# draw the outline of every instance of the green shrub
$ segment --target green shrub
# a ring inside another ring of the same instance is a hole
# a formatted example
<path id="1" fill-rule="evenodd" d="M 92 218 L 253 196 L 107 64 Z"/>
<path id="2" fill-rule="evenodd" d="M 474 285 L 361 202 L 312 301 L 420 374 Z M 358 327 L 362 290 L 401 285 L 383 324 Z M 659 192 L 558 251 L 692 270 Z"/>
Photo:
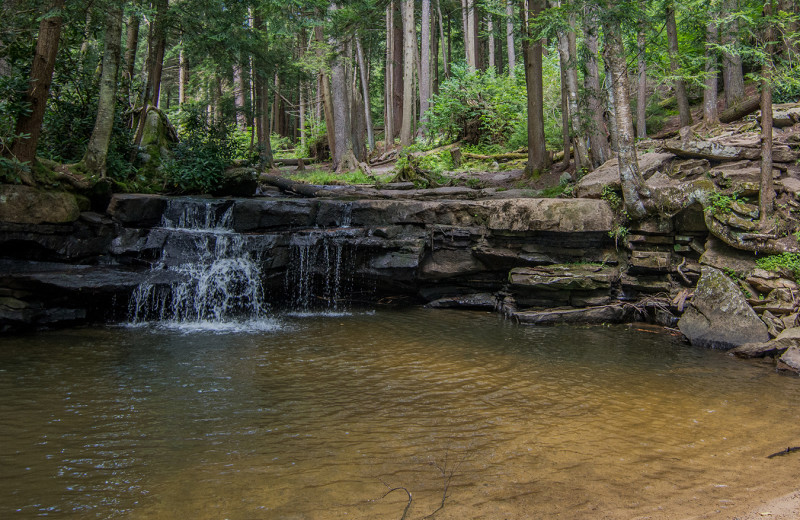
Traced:
<path id="1" fill-rule="evenodd" d="M 790 271 L 794 276 L 796 280 L 800 281 L 800 253 L 787 253 L 789 252 L 776 255 L 771 255 L 757 259 L 756 263 L 758 267 L 768 271 Z"/>
<path id="2" fill-rule="evenodd" d="M 244 155 L 241 142 L 233 138 L 234 130 L 233 125 L 215 124 L 209 122 L 202 107 L 191 105 L 185 105 L 178 122 L 178 132 L 181 140 L 173 150 L 173 157 L 165 160 L 163 166 L 166 183 L 179 192 L 190 193 L 209 193 L 218 188 L 223 178 L 224 170 L 236 158 Z"/>

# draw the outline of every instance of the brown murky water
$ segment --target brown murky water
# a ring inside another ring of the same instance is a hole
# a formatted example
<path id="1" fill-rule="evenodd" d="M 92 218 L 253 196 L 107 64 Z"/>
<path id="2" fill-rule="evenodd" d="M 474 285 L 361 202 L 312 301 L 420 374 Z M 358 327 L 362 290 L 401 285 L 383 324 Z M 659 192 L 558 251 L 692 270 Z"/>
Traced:
<path id="1" fill-rule="evenodd" d="M 757 498 L 777 496 L 795 489 L 800 481 L 800 455 L 765 459 L 771 453 L 800 443 L 800 378 L 783 377 L 712 351 L 694 349 L 666 335 L 620 328 L 533 328 L 516 326 L 490 314 L 415 309 L 340 316 L 282 318 L 274 330 L 228 333 L 145 328 L 106 328 L 63 331 L 0 340 L 0 518 L 90 518 L 295 519 L 400 518 L 409 499 L 403 487 L 413 496 L 407 518 L 423 518 L 445 503 L 434 518 L 733 518 Z"/>

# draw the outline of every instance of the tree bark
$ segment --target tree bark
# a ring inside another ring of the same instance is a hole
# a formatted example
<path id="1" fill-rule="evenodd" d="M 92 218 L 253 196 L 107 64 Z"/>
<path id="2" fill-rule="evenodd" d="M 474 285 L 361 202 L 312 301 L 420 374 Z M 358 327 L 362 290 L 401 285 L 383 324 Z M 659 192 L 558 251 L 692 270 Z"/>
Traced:
<path id="1" fill-rule="evenodd" d="M 52 79 L 59 42 L 62 24 L 62 10 L 64 6 L 64 0 L 55 0 L 50 3 L 48 11 L 55 12 L 53 16 L 41 19 L 35 53 L 30 76 L 30 84 L 23 101 L 30 104 L 30 112 L 19 117 L 16 123 L 16 136 L 24 134 L 28 137 L 17 138 L 12 145 L 10 154 L 20 162 L 31 165 L 35 159 L 36 149 L 41 132 L 45 109 Z M 33 185 L 34 181 L 29 172 L 22 171 L 19 178 L 26 184 Z"/>
<path id="2" fill-rule="evenodd" d="M 508 67 L 510 77 L 515 77 L 516 56 L 515 52 L 513 12 L 512 0 L 506 0 L 506 35 L 507 45 Z"/>
<path id="3" fill-rule="evenodd" d="M 362 91 L 367 137 L 368 147 L 371 152 L 375 149 L 375 142 L 369 95 L 369 89 L 367 72 L 365 63 L 363 50 L 360 39 L 357 35 L 355 39 L 356 45 L 356 52 L 359 70 Z"/>
<path id="4" fill-rule="evenodd" d="M 179 106 L 182 106 L 186 101 L 186 88 L 188 81 L 188 63 L 185 57 L 185 55 L 181 42 L 181 47 L 179 50 L 179 69 L 178 73 L 179 89 L 179 96 L 178 98 Z"/>
<path id="5" fill-rule="evenodd" d="M 135 59 L 138 46 L 140 23 L 140 16 L 138 12 L 133 12 L 128 19 L 128 23 L 126 39 L 126 49 L 124 58 L 125 64 L 124 81 L 124 95 L 126 99 L 130 100 L 130 92 L 133 80 L 135 68 Z M 140 2 L 136 0 L 135 5 L 138 6 Z"/>
<path id="6" fill-rule="evenodd" d="M 598 53 L 598 38 L 597 15 L 596 7 L 590 7 L 587 13 L 584 32 L 587 53 L 585 62 L 586 72 L 584 76 L 584 83 L 590 120 L 589 136 L 591 148 L 590 152 L 592 167 L 595 168 L 601 165 L 611 158 L 611 153 L 608 141 L 604 116 L 604 107 L 601 101 L 602 90 L 600 83 L 597 57 Z"/>
<path id="7" fill-rule="evenodd" d="M 494 29 L 493 18 L 491 13 L 487 13 L 487 22 L 488 44 L 488 66 L 490 70 L 496 70 L 495 49 L 495 44 Z"/>
<path id="8" fill-rule="evenodd" d="M 150 106 L 158 106 L 160 95 L 160 88 L 166 39 L 165 24 L 165 18 L 169 0 L 157 0 L 155 19 L 151 25 L 150 34 L 148 40 L 147 79 L 142 98 L 142 107 L 139 113 L 139 119 L 133 145 L 140 146 L 148 110 Z"/>
<path id="9" fill-rule="evenodd" d="M 117 80 L 119 69 L 121 49 L 122 18 L 123 14 L 122 3 L 115 2 L 108 5 L 105 24 L 106 32 L 104 39 L 104 49 L 97 115 L 94 128 L 88 143 L 86 152 L 83 158 L 83 164 L 88 171 L 102 177 L 106 176 L 106 166 L 109 145 L 114 121 L 117 87 Z"/>
<path id="10" fill-rule="evenodd" d="M 444 26 L 444 20 L 442 14 L 440 3 L 440 0 L 436 0 L 437 4 L 436 3 L 439 26 L 439 37 L 440 41 L 442 58 L 442 63 L 445 77 L 448 78 L 450 77 L 450 69 L 449 67 L 450 63 L 448 59 L 448 54 L 446 48 L 446 43 L 447 41 L 445 37 Z"/>
<path id="11" fill-rule="evenodd" d="M 717 76 L 717 56 L 714 47 L 718 42 L 718 31 L 716 15 L 712 15 L 712 19 L 708 21 L 707 30 L 707 42 L 705 72 L 706 75 L 704 88 L 703 109 L 703 115 L 705 124 L 709 126 L 719 125 L 717 85 L 718 81 Z"/>
<path id="12" fill-rule="evenodd" d="M 333 158 L 333 169 L 338 173 L 354 170 L 358 163 L 355 157 L 352 135 L 351 106 L 345 61 L 346 57 L 346 43 L 330 35 L 329 40 L 330 47 L 336 52 L 331 64 L 331 88 L 333 115 L 333 132 L 336 136 L 335 143 L 335 148 L 332 148 Z M 338 10 L 337 3 L 332 3 L 329 9 L 330 14 Z"/>
<path id="13" fill-rule="evenodd" d="M 395 133 L 394 137 L 399 137 L 403 119 L 404 110 L 403 106 L 404 100 L 404 93 L 402 87 L 404 83 L 404 64 L 403 59 L 405 46 L 404 45 L 404 38 L 402 8 L 403 0 L 396 0 L 395 4 L 396 8 L 394 19 L 394 49 L 393 53 L 394 59 L 392 68 L 394 76 L 393 83 L 394 87 L 393 92 L 393 98 Z"/>
<path id="14" fill-rule="evenodd" d="M 394 1 L 391 0 L 387 7 L 386 16 L 386 32 L 387 36 L 386 49 L 385 82 L 385 88 L 384 109 L 385 113 L 384 144 L 385 152 L 393 145 L 395 132 L 395 122 L 393 105 L 394 81 L 393 69 L 394 57 L 394 33 L 393 29 L 394 25 Z"/>
<path id="15" fill-rule="evenodd" d="M 269 129 L 269 95 L 266 76 L 266 65 L 261 57 L 255 56 L 253 58 L 254 67 L 253 80 L 255 121 L 256 125 L 258 156 L 261 166 L 267 169 L 274 168 L 273 156 L 271 148 Z M 259 30 L 267 30 L 263 20 L 259 15 L 255 15 L 253 21 L 255 28 Z"/>
<path id="16" fill-rule="evenodd" d="M 419 126 L 420 132 L 424 134 L 426 131 L 425 127 L 426 113 L 428 109 L 432 90 L 431 71 L 431 7 L 430 0 L 422 0 L 421 7 L 421 27 L 420 34 L 421 44 L 420 55 L 419 94 L 420 98 L 419 103 Z"/>
<path id="17" fill-rule="evenodd" d="M 406 147 L 410 145 L 412 141 L 412 107 L 413 101 L 414 49 L 416 45 L 414 18 L 414 4 L 413 0 L 402 0 L 402 12 L 404 40 L 403 67 L 403 110 L 401 130 L 400 134 L 401 146 Z"/>
<path id="18" fill-rule="evenodd" d="M 742 67 L 742 58 L 735 49 L 731 52 L 723 52 L 723 81 L 725 94 L 726 108 L 730 109 L 740 102 L 745 96 L 743 72 Z M 723 31 L 722 42 L 726 47 L 732 47 L 736 45 L 739 29 L 737 20 L 733 19 Z M 723 12 L 729 15 L 738 10 L 738 0 L 723 0 Z"/>
<path id="19" fill-rule="evenodd" d="M 675 81 L 675 93 L 679 111 L 680 127 L 688 126 L 692 124 L 692 119 L 688 99 L 685 80 L 680 76 L 681 72 L 681 68 L 678 62 L 678 43 L 677 30 L 674 7 L 674 3 L 671 0 L 667 6 L 666 17 L 666 26 L 668 42 L 671 71 L 678 76 Z"/>
<path id="20" fill-rule="evenodd" d="M 539 174 L 550 165 L 546 151 L 545 142 L 543 108 L 542 53 L 542 40 L 532 40 L 529 18 L 538 16 L 543 11 L 543 0 L 530 0 L 529 8 L 525 8 L 525 0 L 521 0 L 520 4 L 524 31 L 523 44 L 523 57 L 526 81 L 527 103 L 528 162 L 526 166 L 526 173 L 533 176 Z"/>
<path id="21" fill-rule="evenodd" d="M 581 119 L 578 101 L 578 81 L 577 76 L 575 34 L 573 29 L 569 31 L 561 31 L 558 36 L 558 48 L 562 63 L 565 67 L 565 72 L 569 112 L 572 128 L 575 135 L 574 145 L 576 171 L 591 169 L 588 159 L 588 153 L 586 145 L 584 126 Z M 574 27 L 574 21 L 570 16 L 570 27 Z"/>
<path id="22" fill-rule="evenodd" d="M 639 170 L 636 149 L 634 139 L 633 122 L 629 100 L 626 57 L 622 37 L 622 32 L 617 17 L 608 16 L 604 25 L 605 45 L 605 60 L 610 71 L 614 97 L 617 134 L 618 158 L 621 185 L 626 209 L 629 215 L 635 218 L 641 218 L 647 214 L 644 198 L 649 196 L 649 191 Z"/>
<path id="23" fill-rule="evenodd" d="M 320 68 L 318 77 L 323 103 L 324 114 L 328 144 L 332 155 L 336 147 L 336 142 L 337 136 L 334 129 L 334 117 L 332 103 L 331 86 L 324 64 Z M 321 25 L 314 28 L 315 38 L 319 43 L 323 43 L 323 29 Z M 321 46 L 318 46 L 316 52 L 318 60 L 324 60 L 325 52 Z"/>
<path id="24" fill-rule="evenodd" d="M 647 138 L 646 120 L 647 88 L 646 57 L 646 34 L 643 20 L 639 25 L 639 29 L 637 35 L 637 48 L 638 52 L 637 65 L 638 78 L 637 91 L 637 122 L 636 129 L 638 138 L 643 139 Z M 640 2 L 640 6 L 644 9 L 644 2 Z"/>
<path id="25" fill-rule="evenodd" d="M 571 147 L 570 124 L 569 104 L 566 74 L 566 66 L 563 62 L 563 58 L 559 55 L 560 61 L 561 98 L 562 146 L 564 151 L 563 158 L 563 169 L 568 170 L 571 159 Z"/>
<path id="26" fill-rule="evenodd" d="M 764 16 L 767 20 L 764 37 L 766 43 L 766 60 L 763 67 L 761 87 L 761 164 L 759 198 L 759 212 L 761 227 L 766 229 L 769 225 L 769 220 L 773 213 L 775 194 L 772 171 L 773 141 L 772 137 L 773 125 L 772 100 L 772 77 L 774 65 L 773 58 L 774 49 L 772 43 L 774 35 L 772 23 L 769 19 L 774 11 L 774 0 L 768 0 L 763 7 Z"/>

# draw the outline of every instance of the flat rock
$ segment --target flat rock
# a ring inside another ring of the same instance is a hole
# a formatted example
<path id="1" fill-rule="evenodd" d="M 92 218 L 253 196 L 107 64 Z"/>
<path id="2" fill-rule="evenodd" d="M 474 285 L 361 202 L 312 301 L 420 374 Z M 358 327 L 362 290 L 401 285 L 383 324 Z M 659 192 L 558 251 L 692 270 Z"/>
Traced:
<path id="1" fill-rule="evenodd" d="M 535 310 L 515 312 L 510 315 L 520 323 L 535 325 L 581 324 L 623 323 L 632 320 L 634 312 L 621 305 L 616 304 L 594 307 L 590 307 L 579 309 L 570 308 L 566 309 Z"/>
<path id="2" fill-rule="evenodd" d="M 0 222 L 6 222 L 22 224 L 57 224 L 73 222 L 80 216 L 80 209 L 74 196 L 70 193 L 53 191 L 46 191 L 28 186 L 0 184 Z"/>
<path id="3" fill-rule="evenodd" d="M 600 198 L 604 187 L 607 186 L 615 190 L 620 190 L 620 181 L 618 164 L 618 160 L 615 158 L 608 161 L 593 171 L 583 177 L 575 186 L 575 193 L 578 198 Z M 657 171 L 665 168 L 666 166 L 675 156 L 670 153 L 646 153 L 638 157 L 640 171 L 645 178 L 647 178 Z"/>
<path id="4" fill-rule="evenodd" d="M 702 266 L 701 276 L 699 280 L 691 303 L 678 322 L 678 327 L 693 345 L 715 348 L 732 348 L 746 343 L 765 342 L 770 339 L 767 328 L 746 301 L 739 288 L 726 276 L 720 271 L 712 267 Z"/>
<path id="5" fill-rule="evenodd" d="M 706 242 L 705 246 L 705 250 L 699 261 L 701 264 L 710 266 L 723 271 L 730 270 L 743 277 L 756 268 L 755 255 L 751 252 L 734 249 L 715 237 L 711 236 Z"/>
<path id="6" fill-rule="evenodd" d="M 495 310 L 498 304 L 497 298 L 492 293 L 477 293 L 473 294 L 469 294 L 440 298 L 427 304 L 426 307 L 431 308 L 460 308 L 464 309 Z"/>
<path id="7" fill-rule="evenodd" d="M 760 136 L 744 134 L 743 135 L 731 136 L 706 140 L 670 140 L 665 142 L 664 149 L 682 158 L 689 158 L 706 159 L 712 161 L 731 161 L 747 159 L 752 160 L 760 157 Z"/>
<path id="8" fill-rule="evenodd" d="M 767 356 L 773 356 L 781 353 L 792 347 L 796 347 L 800 345 L 800 327 L 794 327 L 783 330 L 775 339 L 764 342 L 747 343 L 734 348 L 728 352 L 737 357 L 748 359 L 751 358 L 759 358 Z"/>
<path id="9" fill-rule="evenodd" d="M 619 270 L 613 267 L 585 264 L 568 265 L 559 265 L 532 267 L 524 267 L 512 269 L 509 275 L 509 280 L 512 286 L 524 287 L 531 290 L 572 290 L 591 291 L 601 289 L 609 289 L 613 283 L 619 279 Z"/>

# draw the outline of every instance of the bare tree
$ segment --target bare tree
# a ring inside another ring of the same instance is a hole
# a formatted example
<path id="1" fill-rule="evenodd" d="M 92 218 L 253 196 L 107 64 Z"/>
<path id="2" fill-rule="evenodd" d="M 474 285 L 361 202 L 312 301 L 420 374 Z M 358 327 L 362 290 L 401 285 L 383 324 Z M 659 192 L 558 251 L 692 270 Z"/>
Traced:
<path id="1" fill-rule="evenodd" d="M 506 0 L 506 30 L 507 50 L 509 74 L 513 79 L 515 75 L 516 58 L 515 53 L 514 28 L 513 6 L 512 4 L 513 0 Z"/>
<path id="2" fill-rule="evenodd" d="M 419 103 L 419 113 L 420 131 L 424 133 L 425 131 L 424 123 L 432 91 L 431 68 L 431 5 L 430 0 L 422 0 L 421 7 L 421 29 L 420 34 L 421 44 L 419 66 L 419 94 L 420 98 Z"/>
<path id="3" fill-rule="evenodd" d="M 413 94 L 414 62 L 414 50 L 416 46 L 414 15 L 414 4 L 413 0 L 402 0 L 402 24 L 404 36 L 403 69 L 403 112 L 400 136 L 401 141 L 401 145 L 405 147 L 410 145 L 412 141 L 412 116 Z"/>

